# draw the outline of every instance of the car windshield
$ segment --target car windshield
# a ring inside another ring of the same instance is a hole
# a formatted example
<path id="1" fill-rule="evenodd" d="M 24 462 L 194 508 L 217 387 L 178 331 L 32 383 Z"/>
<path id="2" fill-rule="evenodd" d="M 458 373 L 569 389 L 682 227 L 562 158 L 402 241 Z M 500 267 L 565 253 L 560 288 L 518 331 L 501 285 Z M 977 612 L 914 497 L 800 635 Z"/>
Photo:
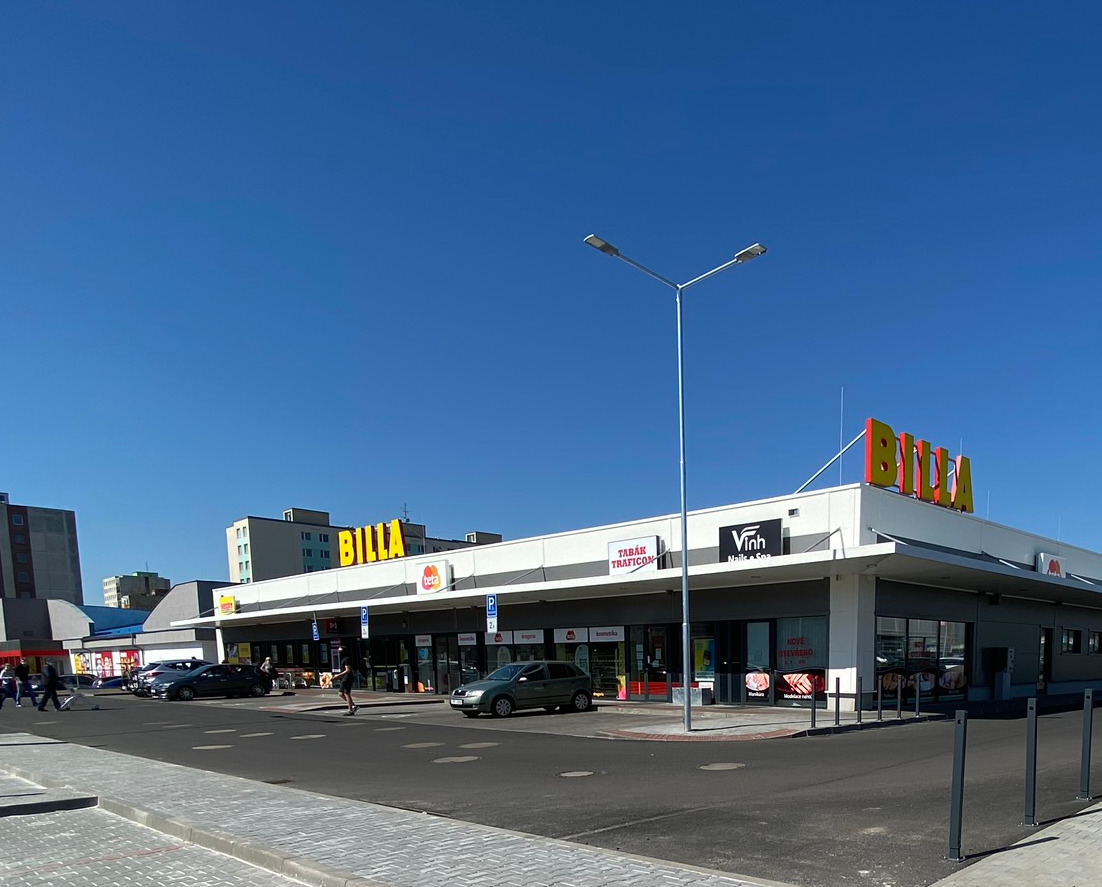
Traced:
<path id="1" fill-rule="evenodd" d="M 495 670 L 485 680 L 498 681 L 511 681 L 530 663 L 511 663 Z"/>

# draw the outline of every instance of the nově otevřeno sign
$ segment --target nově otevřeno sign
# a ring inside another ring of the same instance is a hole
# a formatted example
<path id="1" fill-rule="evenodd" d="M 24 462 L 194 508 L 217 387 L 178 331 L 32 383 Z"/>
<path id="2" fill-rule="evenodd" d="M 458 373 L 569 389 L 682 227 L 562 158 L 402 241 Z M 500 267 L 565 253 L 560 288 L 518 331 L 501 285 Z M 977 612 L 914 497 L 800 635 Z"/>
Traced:
<path id="1" fill-rule="evenodd" d="M 608 543 L 608 557 L 609 575 L 630 573 L 657 572 L 659 551 L 657 535 Z"/>

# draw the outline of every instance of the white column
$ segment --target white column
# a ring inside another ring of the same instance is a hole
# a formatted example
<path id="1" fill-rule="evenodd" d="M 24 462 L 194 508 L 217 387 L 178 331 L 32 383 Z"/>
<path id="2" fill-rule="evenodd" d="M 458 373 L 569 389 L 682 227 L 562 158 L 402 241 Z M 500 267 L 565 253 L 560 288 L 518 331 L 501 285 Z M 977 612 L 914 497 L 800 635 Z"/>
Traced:
<path id="1" fill-rule="evenodd" d="M 834 693 L 836 679 L 841 678 L 841 693 L 855 694 L 858 673 L 862 679 L 862 690 L 865 695 L 875 693 L 875 576 L 842 575 L 830 578 L 829 648 L 828 652 L 827 691 L 830 707 L 834 706 L 830 695 Z M 853 702 L 842 699 L 842 709 L 849 711 L 854 710 Z"/>

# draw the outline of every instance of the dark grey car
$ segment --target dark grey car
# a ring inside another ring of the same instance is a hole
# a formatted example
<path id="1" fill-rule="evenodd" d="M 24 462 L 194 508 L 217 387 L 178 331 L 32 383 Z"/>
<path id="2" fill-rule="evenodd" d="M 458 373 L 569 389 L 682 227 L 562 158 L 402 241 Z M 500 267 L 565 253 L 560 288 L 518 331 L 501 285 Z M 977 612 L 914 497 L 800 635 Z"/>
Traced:
<path id="1" fill-rule="evenodd" d="M 591 677 L 573 663 L 561 661 L 514 662 L 498 669 L 485 678 L 462 686 L 453 691 L 449 699 L 450 706 L 468 717 L 476 717 L 481 713 L 488 713 L 496 717 L 506 717 L 516 710 L 542 707 L 546 710 L 585 711 L 591 707 L 592 685 Z"/>

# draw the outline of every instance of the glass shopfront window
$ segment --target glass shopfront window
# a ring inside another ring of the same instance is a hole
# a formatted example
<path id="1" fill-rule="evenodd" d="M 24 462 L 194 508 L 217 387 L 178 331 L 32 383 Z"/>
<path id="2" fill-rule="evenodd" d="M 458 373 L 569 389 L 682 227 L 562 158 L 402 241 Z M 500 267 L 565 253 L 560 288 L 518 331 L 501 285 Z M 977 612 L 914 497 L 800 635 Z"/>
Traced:
<path id="1" fill-rule="evenodd" d="M 876 655 L 877 675 L 884 703 L 912 699 L 950 700 L 964 697 L 968 684 L 968 623 L 880 616 L 877 621 Z"/>
<path id="2" fill-rule="evenodd" d="M 775 702 L 790 705 L 811 705 L 813 701 L 826 704 L 827 631 L 827 618 L 822 616 L 808 617 L 780 618 L 776 620 L 776 656 L 777 664 L 775 688 Z"/>

